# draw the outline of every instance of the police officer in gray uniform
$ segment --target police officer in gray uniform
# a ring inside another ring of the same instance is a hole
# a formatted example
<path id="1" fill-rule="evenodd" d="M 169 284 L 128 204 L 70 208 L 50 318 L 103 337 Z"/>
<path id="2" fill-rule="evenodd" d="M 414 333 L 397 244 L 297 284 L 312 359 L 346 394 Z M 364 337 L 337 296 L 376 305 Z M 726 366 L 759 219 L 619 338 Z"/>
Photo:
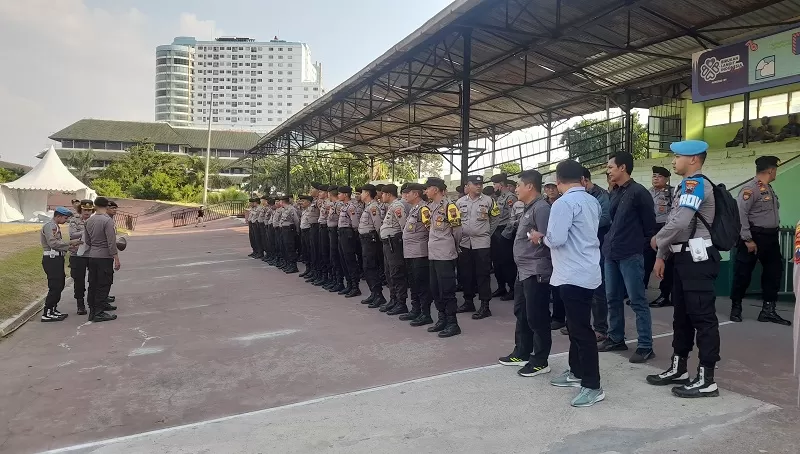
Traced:
<path id="1" fill-rule="evenodd" d="M 66 207 L 57 207 L 51 220 L 43 225 L 40 231 L 40 243 L 43 249 L 42 266 L 47 278 L 48 290 L 41 319 L 42 322 L 52 322 L 61 321 L 67 318 L 67 314 L 63 314 L 58 311 L 57 305 L 61 298 L 61 294 L 65 286 L 66 277 L 65 272 L 65 256 L 70 247 L 81 244 L 81 239 L 75 239 L 68 242 L 63 241 L 60 226 L 68 221 L 74 214 Z"/>
<path id="2" fill-rule="evenodd" d="M 257 225 L 264 251 L 264 256 L 261 260 L 266 262 L 269 248 L 268 249 L 267 226 L 271 219 L 271 210 L 268 203 L 268 197 L 264 194 L 260 199 L 260 212 L 257 221 Z"/>
<path id="3" fill-rule="evenodd" d="M 364 276 L 370 290 L 370 295 L 361 301 L 362 304 L 367 304 L 372 308 L 382 306 L 386 301 L 382 292 L 382 282 L 379 275 L 380 258 L 383 254 L 379 234 L 382 223 L 382 214 L 376 199 L 377 191 L 374 185 L 367 184 L 362 187 L 361 199 L 366 204 L 359 221 L 358 230 L 364 263 Z"/>
<path id="4" fill-rule="evenodd" d="M 429 230 L 431 214 L 426 202 L 422 200 L 425 189 L 424 185 L 416 183 L 409 183 L 407 189 L 406 202 L 411 205 L 406 218 L 402 233 L 403 249 L 409 283 L 411 302 L 411 311 L 398 317 L 403 321 L 409 321 L 411 326 L 421 326 L 433 323 L 430 312 L 432 301 L 430 290 L 430 275 L 428 253 Z"/>
<path id="5" fill-rule="evenodd" d="M 259 258 L 263 257 L 262 249 L 256 223 L 258 210 L 259 199 L 257 197 L 249 199 L 250 207 L 247 216 L 248 227 L 251 246 L 253 252 L 248 256 L 254 258 Z"/>
<path id="6" fill-rule="evenodd" d="M 779 213 L 780 204 L 777 195 L 771 185 L 776 178 L 779 159 L 773 156 L 762 156 L 755 160 L 757 176 L 742 187 L 737 197 L 741 226 L 740 241 L 737 245 L 734 266 L 734 273 L 731 294 L 732 305 L 730 321 L 741 322 L 742 300 L 751 281 L 752 272 L 757 262 L 761 262 L 763 269 L 761 276 L 761 284 L 763 300 L 762 309 L 758 317 L 758 322 L 770 322 L 790 327 L 791 322 L 780 317 L 775 309 L 783 268 L 779 239 L 780 218 Z"/>
<path id="7" fill-rule="evenodd" d="M 282 239 L 283 250 L 285 262 L 285 266 L 281 268 L 286 274 L 298 273 L 297 262 L 297 249 L 295 243 L 296 233 L 300 225 L 300 221 L 297 212 L 291 204 L 291 200 L 289 196 L 284 196 L 281 198 L 282 210 L 279 223 Z"/>
<path id="8" fill-rule="evenodd" d="M 280 269 L 286 267 L 287 263 L 285 259 L 285 252 L 283 248 L 284 241 L 283 240 L 283 236 L 281 228 L 281 220 L 286 209 L 284 208 L 282 198 L 276 198 L 275 209 L 272 216 L 272 225 L 274 233 L 274 243 L 272 244 L 275 254 L 274 266 Z"/>
<path id="9" fill-rule="evenodd" d="M 339 250 L 347 283 L 346 287 L 337 293 L 343 295 L 347 298 L 351 298 L 362 295 L 359 287 L 360 277 L 360 271 L 357 257 L 356 248 L 360 248 L 359 239 L 357 233 L 358 224 L 362 213 L 357 202 L 351 199 L 352 188 L 348 186 L 340 186 L 338 198 L 343 204 L 339 214 L 338 222 Z"/>
<path id="10" fill-rule="evenodd" d="M 301 210 L 300 223 L 300 236 L 302 244 L 301 249 L 302 259 L 306 264 L 306 268 L 304 272 L 298 275 L 298 277 L 305 277 L 309 275 L 313 268 L 312 256 L 310 242 L 311 244 L 311 231 L 312 221 L 310 217 L 312 209 L 312 205 L 313 197 L 303 195 L 298 198 L 299 200 Z"/>
<path id="11" fill-rule="evenodd" d="M 327 222 L 329 237 L 329 259 L 331 271 L 331 277 L 328 283 L 322 287 L 330 292 L 341 292 L 345 287 L 342 282 L 345 275 L 341 258 L 339 245 L 338 224 L 341 210 L 344 205 L 338 198 L 338 186 L 330 186 L 329 191 L 328 218 Z"/>
<path id="12" fill-rule="evenodd" d="M 461 330 L 457 321 L 457 302 L 455 292 L 456 285 L 455 270 L 455 263 L 458 256 L 462 233 L 461 228 L 461 219 L 459 209 L 446 195 L 447 186 L 441 178 L 429 177 L 425 183 L 427 196 L 430 202 L 428 206 L 431 217 L 427 219 L 423 216 L 423 222 L 429 227 L 429 239 L 428 243 L 430 288 L 438 313 L 438 318 L 434 326 L 428 328 L 428 332 L 439 332 L 438 336 L 443 338 L 461 334 Z"/>
<path id="13" fill-rule="evenodd" d="M 656 231 L 660 230 L 666 223 L 672 205 L 674 189 L 669 184 L 669 179 L 671 174 L 666 168 L 658 166 L 652 166 L 652 186 L 649 191 L 653 199 L 656 222 Z M 660 292 L 660 296 L 649 304 L 650 307 L 660 307 L 671 306 L 670 296 L 672 284 L 672 267 L 667 264 L 664 277 L 659 286 Z M 645 290 L 649 283 L 653 267 L 655 263 L 656 255 L 655 251 L 646 246 L 644 253 L 645 266 L 644 271 Z"/>
<path id="14" fill-rule="evenodd" d="M 498 289 L 490 296 L 499 297 L 503 301 L 514 301 L 514 288 L 516 276 L 516 266 L 513 259 L 513 240 L 503 237 L 502 232 L 511 220 L 514 205 L 518 200 L 516 195 L 509 190 L 508 178 L 505 173 L 491 176 L 491 181 L 497 194 L 496 202 L 500 212 L 492 231 L 491 244 L 491 259 L 493 263 L 495 276 L 498 283 Z"/>
<path id="15" fill-rule="evenodd" d="M 312 211 L 310 218 L 312 221 L 310 236 L 310 255 L 311 266 L 306 269 L 307 273 L 304 277 L 305 282 L 312 282 L 316 280 L 322 272 L 320 248 L 321 248 L 320 224 L 321 210 L 321 194 L 323 194 L 323 186 L 318 183 L 312 183 L 312 198 L 311 205 Z"/>
<path id="16" fill-rule="evenodd" d="M 316 286 L 321 286 L 325 285 L 329 282 L 330 278 L 329 256 L 330 246 L 328 234 L 328 226 L 329 206 L 328 193 L 329 187 L 326 185 L 321 185 L 317 203 L 320 211 L 320 216 L 318 220 L 319 224 L 318 260 L 319 270 L 317 277 L 311 283 Z"/>
<path id="17" fill-rule="evenodd" d="M 274 266 L 276 263 L 277 258 L 276 253 L 276 239 L 275 241 L 276 233 L 274 226 L 274 219 L 276 207 L 274 198 L 267 197 L 266 204 L 265 224 L 264 225 L 265 234 L 264 238 L 265 252 L 262 261 Z"/>
<path id="18" fill-rule="evenodd" d="M 490 284 L 491 250 L 491 239 L 499 218 L 500 211 L 498 206 L 492 198 L 482 194 L 483 177 L 479 175 L 469 175 L 464 187 L 465 195 L 458 200 L 456 204 L 460 211 L 462 231 L 458 261 L 458 265 L 460 280 L 464 290 L 464 303 L 457 308 L 457 313 L 474 312 L 472 319 L 482 319 L 492 315 L 488 305 L 492 296 Z M 481 308 L 476 312 L 474 302 L 476 292 L 481 302 Z"/>
<path id="19" fill-rule="evenodd" d="M 391 291 L 390 303 L 386 307 L 387 314 L 394 316 L 408 313 L 407 303 L 408 281 L 403 248 L 402 232 L 407 218 L 407 212 L 402 200 L 398 198 L 398 187 L 393 184 L 386 184 L 383 189 L 383 200 L 387 207 L 380 231 L 380 235 L 383 247 L 386 275 Z"/>
<path id="20" fill-rule="evenodd" d="M 672 297 L 674 306 L 673 325 L 674 334 L 672 345 L 674 351 L 669 369 L 659 374 L 647 376 L 647 382 L 653 385 L 683 384 L 672 389 L 672 393 L 679 397 L 709 397 L 718 396 L 718 389 L 714 379 L 715 366 L 719 359 L 720 346 L 719 327 L 715 305 L 715 281 L 719 272 L 721 256 L 712 243 L 711 236 L 705 224 L 712 225 L 715 217 L 715 200 L 712 185 L 701 173 L 708 146 L 706 142 L 694 140 L 671 143 L 670 148 L 674 154 L 673 167 L 676 173 L 685 177 L 676 189 L 673 205 L 666 224 L 651 240 L 651 247 L 658 250 L 654 270 L 657 277 L 663 278 L 667 256 L 674 255 L 674 277 Z M 695 333 L 699 356 L 699 364 L 696 378 L 689 383 L 687 360 L 695 342 Z"/>

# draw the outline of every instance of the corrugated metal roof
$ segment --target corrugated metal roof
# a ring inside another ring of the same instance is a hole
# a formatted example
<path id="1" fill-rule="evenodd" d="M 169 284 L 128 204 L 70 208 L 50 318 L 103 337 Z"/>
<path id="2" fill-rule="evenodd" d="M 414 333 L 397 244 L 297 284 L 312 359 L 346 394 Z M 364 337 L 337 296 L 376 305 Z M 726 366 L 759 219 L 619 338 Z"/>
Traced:
<path id="1" fill-rule="evenodd" d="M 617 98 L 628 90 L 688 80 L 692 52 L 776 31 L 782 22 L 800 17 L 800 0 L 672 0 L 668 2 L 651 0 L 458 0 L 357 74 L 310 105 L 265 136 L 252 151 L 259 155 L 312 147 L 324 141 L 358 154 L 379 155 L 418 145 L 427 150 L 460 143 L 459 93 L 464 65 L 464 32 L 472 33 L 470 139 L 544 124 L 548 115 L 553 121 L 603 109 L 606 95 Z"/>

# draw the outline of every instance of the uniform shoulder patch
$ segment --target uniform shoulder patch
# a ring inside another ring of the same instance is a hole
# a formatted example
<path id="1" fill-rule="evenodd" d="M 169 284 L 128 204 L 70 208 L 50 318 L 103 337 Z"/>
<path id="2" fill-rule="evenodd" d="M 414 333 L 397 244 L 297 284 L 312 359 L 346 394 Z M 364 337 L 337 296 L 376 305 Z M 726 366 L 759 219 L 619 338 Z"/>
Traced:
<path id="1" fill-rule="evenodd" d="M 692 209 L 692 210 L 697 211 L 704 200 L 704 179 L 686 178 L 681 184 L 680 195 L 678 203 L 678 206 Z"/>
<path id="2" fill-rule="evenodd" d="M 498 205 L 495 201 L 491 201 L 491 204 L 490 215 L 494 217 L 494 216 L 498 216 L 500 213 L 500 209 Z M 511 198 L 508 201 L 508 207 L 512 207 L 514 202 Z"/>
<path id="3" fill-rule="evenodd" d="M 430 210 L 427 206 L 423 206 L 420 210 L 420 219 L 423 224 L 427 227 L 429 227 L 431 223 L 431 214 Z"/>
<path id="4" fill-rule="evenodd" d="M 371 210 L 371 212 L 372 216 L 376 216 L 377 214 L 377 207 L 373 206 Z"/>
<path id="5" fill-rule="evenodd" d="M 461 225 L 461 217 L 460 212 L 458 208 L 454 203 L 450 203 L 447 208 L 447 219 L 452 227 L 457 227 Z"/>
<path id="6" fill-rule="evenodd" d="M 747 201 L 748 200 L 752 197 L 753 193 L 753 191 L 749 189 L 744 189 L 742 192 L 742 196 L 743 200 Z"/>
<path id="7" fill-rule="evenodd" d="M 399 207 L 395 208 L 394 213 L 397 218 L 401 218 L 403 214 L 403 210 L 402 207 L 398 206 Z"/>
<path id="8" fill-rule="evenodd" d="M 513 198 L 509 197 L 507 201 L 507 205 L 512 207 L 515 202 L 515 200 Z"/>

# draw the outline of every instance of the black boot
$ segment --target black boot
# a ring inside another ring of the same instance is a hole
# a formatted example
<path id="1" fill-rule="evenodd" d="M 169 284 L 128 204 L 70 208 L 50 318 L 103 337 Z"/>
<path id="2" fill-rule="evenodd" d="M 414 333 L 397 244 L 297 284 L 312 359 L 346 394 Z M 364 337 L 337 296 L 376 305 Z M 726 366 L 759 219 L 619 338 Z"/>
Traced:
<path id="1" fill-rule="evenodd" d="M 361 305 L 362 304 L 368 305 L 374 301 L 377 296 L 376 292 L 374 291 L 372 291 L 368 297 L 360 301 Z"/>
<path id="2" fill-rule="evenodd" d="M 776 302 L 764 302 L 760 313 L 758 317 L 758 322 L 769 322 L 774 323 L 785 326 L 791 326 L 791 321 L 786 320 L 782 318 L 777 314 L 776 309 Z"/>
<path id="3" fill-rule="evenodd" d="M 344 296 L 352 290 L 352 281 L 347 280 L 346 284 L 347 285 L 336 293 L 343 296 Z"/>
<path id="4" fill-rule="evenodd" d="M 377 294 L 375 299 L 368 305 L 368 308 L 372 309 L 379 308 L 383 306 L 387 303 L 385 298 L 381 292 Z"/>
<path id="5" fill-rule="evenodd" d="M 491 296 L 494 298 L 495 297 L 500 297 L 504 296 L 507 292 L 505 286 L 506 285 L 504 285 L 500 287 L 494 292 L 493 292 Z"/>
<path id="6" fill-rule="evenodd" d="M 421 316 L 421 311 L 419 308 L 413 307 L 412 306 L 412 310 L 404 314 L 400 315 L 399 320 L 404 321 L 412 321 L 416 319 Z"/>
<path id="7" fill-rule="evenodd" d="M 451 316 L 446 316 L 446 325 L 444 329 L 438 333 L 438 337 L 443 338 L 451 337 L 457 335 L 461 334 L 461 330 L 457 322 L 457 315 Z"/>
<path id="8" fill-rule="evenodd" d="M 345 298 L 354 298 L 362 295 L 358 282 L 354 282 L 351 287 L 350 291 L 346 294 L 345 293 Z"/>
<path id="9" fill-rule="evenodd" d="M 107 312 L 102 312 L 95 314 L 92 316 L 90 316 L 89 321 L 91 321 L 95 323 L 115 320 L 117 317 L 116 315 L 105 313 Z"/>
<path id="10" fill-rule="evenodd" d="M 291 274 L 298 273 L 299 269 L 297 268 L 297 264 L 293 262 L 291 262 L 282 270 L 287 274 Z"/>
<path id="11" fill-rule="evenodd" d="M 712 397 L 719 397 L 718 387 L 714 380 L 714 367 L 710 367 L 698 366 L 698 370 L 696 378 L 690 383 L 685 385 L 672 388 L 672 392 L 675 396 L 683 398 Z"/>
<path id="12" fill-rule="evenodd" d="M 649 375 L 645 379 L 650 385 L 661 386 L 673 384 L 685 384 L 689 383 L 689 376 L 687 366 L 688 357 L 681 357 L 673 354 L 670 367 L 665 371 L 659 374 Z"/>
<path id="13" fill-rule="evenodd" d="M 513 290 L 506 292 L 506 294 L 500 297 L 500 300 L 503 301 L 513 301 L 515 297 L 514 292 Z"/>
<path id="14" fill-rule="evenodd" d="M 337 293 L 340 292 L 345 289 L 345 287 L 341 280 L 335 280 L 333 286 L 329 287 L 329 292 L 333 293 Z"/>
<path id="15" fill-rule="evenodd" d="M 489 308 L 489 301 L 482 301 L 479 309 L 476 313 L 472 314 L 472 319 L 478 320 L 492 316 L 492 314 Z"/>
<path id="16" fill-rule="evenodd" d="M 730 316 L 730 321 L 737 322 L 742 322 L 742 301 L 732 301 Z"/>
<path id="17" fill-rule="evenodd" d="M 408 313 L 408 309 L 407 305 L 405 301 L 398 301 L 391 309 L 385 313 L 390 316 L 394 316 Z"/>
<path id="18" fill-rule="evenodd" d="M 439 332 L 445 329 L 447 325 L 447 317 L 443 311 L 439 311 L 437 320 L 435 324 L 427 329 L 428 332 Z"/>
<path id="19" fill-rule="evenodd" d="M 429 310 L 423 310 L 417 318 L 411 321 L 410 320 L 410 325 L 414 327 L 422 326 L 430 324 L 434 324 L 431 316 Z"/>
<path id="20" fill-rule="evenodd" d="M 659 308 L 673 305 L 670 299 L 666 296 L 662 294 L 653 301 L 649 303 L 649 307 L 654 308 Z"/>
<path id="21" fill-rule="evenodd" d="M 316 278 L 315 280 L 311 281 L 311 284 L 315 286 L 323 286 L 329 281 L 324 273 L 320 273 Z"/>
<path id="22" fill-rule="evenodd" d="M 390 296 L 390 300 L 379 307 L 379 311 L 382 312 L 387 312 L 393 308 L 396 303 L 395 298 Z"/>
<path id="23" fill-rule="evenodd" d="M 304 278 L 310 274 L 311 274 L 311 269 L 307 267 L 304 271 L 304 272 L 299 274 L 298 277 L 300 278 Z"/>
<path id="24" fill-rule="evenodd" d="M 458 307 L 456 312 L 459 313 L 475 312 L 476 310 L 473 300 L 467 300 L 465 299 L 464 303 Z"/>
<path id="25" fill-rule="evenodd" d="M 77 302 L 77 315 L 86 315 L 87 313 L 84 299 L 78 299 Z"/>

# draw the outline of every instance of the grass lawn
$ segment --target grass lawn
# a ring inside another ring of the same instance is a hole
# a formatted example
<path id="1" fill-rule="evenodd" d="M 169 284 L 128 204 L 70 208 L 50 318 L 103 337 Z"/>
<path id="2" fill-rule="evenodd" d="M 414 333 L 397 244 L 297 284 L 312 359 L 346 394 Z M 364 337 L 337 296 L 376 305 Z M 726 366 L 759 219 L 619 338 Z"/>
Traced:
<path id="1" fill-rule="evenodd" d="M 0 223 L 0 236 L 11 235 L 35 231 L 41 230 L 41 224 L 30 224 L 8 223 Z"/>
<path id="2" fill-rule="evenodd" d="M 0 301 L 0 320 L 6 319 L 20 312 L 27 305 L 46 291 L 47 287 L 46 278 L 41 264 L 42 258 L 42 249 L 38 246 L 31 246 L 6 255 L 0 258 Z"/>

